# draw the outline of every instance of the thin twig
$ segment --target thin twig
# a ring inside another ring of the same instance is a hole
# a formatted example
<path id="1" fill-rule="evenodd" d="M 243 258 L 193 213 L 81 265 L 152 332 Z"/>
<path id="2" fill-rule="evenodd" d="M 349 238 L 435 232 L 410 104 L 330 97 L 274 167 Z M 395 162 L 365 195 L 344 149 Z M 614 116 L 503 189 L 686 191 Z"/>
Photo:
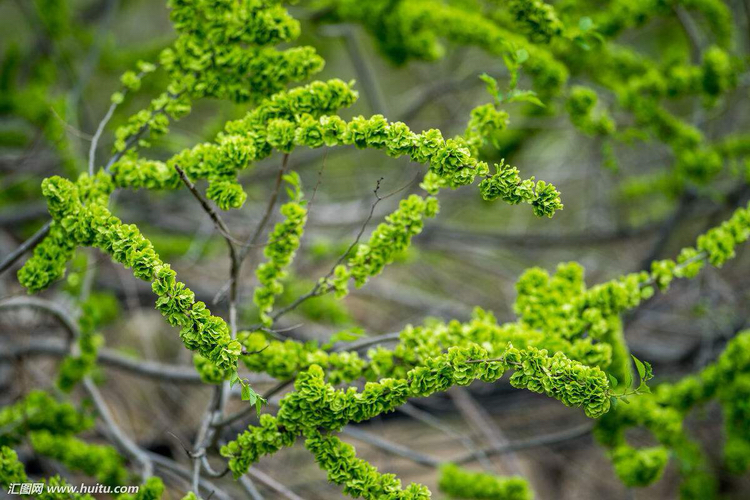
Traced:
<path id="1" fill-rule="evenodd" d="M 153 379 L 158 382 L 200 385 L 205 384 L 192 366 L 169 364 L 124 355 L 115 350 L 107 348 L 99 348 L 97 362 L 105 366 L 124 371 L 136 376 Z M 35 339 L 33 344 L 19 345 L 8 345 L 0 344 L 0 361 L 9 361 L 28 356 L 46 356 L 63 357 L 69 354 L 65 343 L 55 339 Z M 243 379 L 248 379 L 252 383 L 268 383 L 275 380 L 266 375 L 252 373 L 243 375 Z"/>
<path id="2" fill-rule="evenodd" d="M 116 445 L 124 451 L 136 461 L 141 464 L 142 470 L 142 475 L 144 480 L 153 475 L 153 465 L 151 460 L 145 451 L 141 448 L 124 433 L 116 423 L 100 392 L 93 382 L 88 376 L 83 379 L 83 384 L 90 396 L 97 410 L 99 415 L 105 423 L 109 437 Z"/>
<path id="3" fill-rule="evenodd" d="M 225 223 L 213 206 L 209 202 L 198 190 L 195 185 L 187 176 L 183 169 L 182 169 L 175 163 L 174 168 L 185 185 L 193 195 L 199 202 L 204 210 L 209 216 L 218 230 L 227 240 L 230 245 L 235 242 L 242 244 L 239 241 L 234 239 Z"/>
<path id="4" fill-rule="evenodd" d="M 50 219 L 33 235 L 24 242 L 15 250 L 8 255 L 0 264 L 0 275 L 7 270 L 22 256 L 28 251 L 34 248 L 40 241 L 46 237 L 50 230 L 52 221 Z"/>
<path id="5" fill-rule="evenodd" d="M 240 253 L 240 259 L 244 260 L 252 247 L 257 244 L 259 239 L 268 223 L 278 198 L 283 178 L 288 165 L 289 157 L 289 153 L 285 153 L 282 158 L 282 163 L 281 163 L 273 190 L 265 211 L 256 229 L 243 245 L 242 251 Z"/>
<path id="6" fill-rule="evenodd" d="M 304 500 L 303 498 L 290 490 L 285 486 L 269 476 L 255 468 L 251 467 L 247 473 L 257 480 L 287 499 L 288 500 Z"/>
<path id="7" fill-rule="evenodd" d="M 318 280 L 314 286 L 310 291 L 294 300 L 293 302 L 271 315 L 272 322 L 274 322 L 282 316 L 295 309 L 302 303 L 311 298 L 327 293 L 329 289 L 323 289 L 323 284 L 332 277 L 336 269 L 351 253 L 353 249 L 357 246 L 374 214 L 375 209 L 380 202 L 395 195 L 409 187 L 416 179 L 416 178 L 404 186 L 384 196 L 380 197 L 379 192 L 383 178 L 381 177 L 377 182 L 373 192 L 376 199 L 372 205 L 367 217 L 361 226 L 359 231 L 355 239 L 341 256 L 337 260 L 326 275 L 322 279 Z"/>
<path id="8" fill-rule="evenodd" d="M 413 450 L 407 447 L 384 439 L 374 434 L 357 428 L 352 426 L 347 426 L 342 429 L 342 433 L 395 455 L 401 456 L 421 465 L 432 467 L 437 467 L 443 463 L 440 459 L 435 458 Z"/>
<path id="9" fill-rule="evenodd" d="M 93 176 L 94 174 L 96 151 L 100 137 L 118 105 L 118 102 L 112 102 L 109 107 L 105 115 L 99 124 L 91 141 L 88 160 L 89 175 Z"/>

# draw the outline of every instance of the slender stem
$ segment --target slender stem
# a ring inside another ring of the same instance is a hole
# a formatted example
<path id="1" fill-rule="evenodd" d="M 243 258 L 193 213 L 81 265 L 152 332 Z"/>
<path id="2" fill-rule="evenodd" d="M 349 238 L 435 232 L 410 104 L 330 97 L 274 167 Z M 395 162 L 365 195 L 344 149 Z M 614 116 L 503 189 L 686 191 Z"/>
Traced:
<path id="1" fill-rule="evenodd" d="M 275 491 L 280 495 L 284 497 L 288 500 L 304 500 L 303 498 L 290 490 L 285 486 L 269 476 L 255 468 L 249 468 L 248 474 L 271 489 Z"/>
<path id="2" fill-rule="evenodd" d="M 42 241 L 48 234 L 50 230 L 52 221 L 49 220 L 33 235 L 7 256 L 0 264 L 0 275 L 7 270 L 22 256 L 28 251 L 32 249 Z"/>
<path id="3" fill-rule="evenodd" d="M 105 115 L 99 124 L 92 139 L 89 151 L 88 163 L 89 175 L 92 176 L 94 175 L 96 151 L 100 137 L 118 105 L 118 102 L 112 102 Z"/>
<path id="4" fill-rule="evenodd" d="M 266 209 L 256 229 L 244 244 L 240 254 L 240 261 L 244 259 L 250 251 L 258 242 L 263 232 L 269 221 L 274 208 L 277 201 L 284 174 L 287 168 L 289 159 L 289 152 L 283 155 L 281 166 L 279 169 L 272 193 L 267 205 Z"/>
<path id="5" fill-rule="evenodd" d="M 99 415 L 105 423 L 109 437 L 113 442 L 141 465 L 143 478 L 145 480 L 153 475 L 153 464 L 147 453 L 125 434 L 116 423 L 99 390 L 89 377 L 83 378 L 83 385 L 89 394 L 97 409 Z"/>
<path id="6" fill-rule="evenodd" d="M 160 382 L 196 385 L 205 385 L 199 375 L 192 366 L 187 366 L 162 363 L 155 361 L 137 358 L 120 354 L 118 351 L 102 347 L 98 352 L 97 362 L 109 367 L 127 372 L 135 376 L 153 379 Z M 0 361 L 8 361 L 17 359 L 27 356 L 40 356 L 47 355 L 57 357 L 63 357 L 68 355 L 68 350 L 65 343 L 51 339 L 40 340 L 36 339 L 33 344 L 21 345 L 4 345 L 0 346 Z M 252 373 L 243 375 L 243 379 L 249 379 L 251 383 L 268 383 L 275 380 L 266 375 Z"/>

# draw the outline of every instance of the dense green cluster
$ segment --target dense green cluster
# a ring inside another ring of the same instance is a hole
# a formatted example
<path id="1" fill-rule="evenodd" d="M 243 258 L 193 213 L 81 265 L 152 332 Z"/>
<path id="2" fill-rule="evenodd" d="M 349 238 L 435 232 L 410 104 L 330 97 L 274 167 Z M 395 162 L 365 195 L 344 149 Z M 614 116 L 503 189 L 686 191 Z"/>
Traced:
<path id="1" fill-rule="evenodd" d="M 476 148 L 476 135 L 503 126 L 503 115 L 480 106 L 484 114 L 474 113 L 470 122 L 468 138 L 444 139 L 440 131 L 433 129 L 417 134 L 402 122 L 390 122 L 380 114 L 367 118 L 359 116 L 347 122 L 333 113 L 353 103 L 358 95 L 342 80 L 328 80 L 281 92 L 262 102 L 244 118 L 228 123 L 214 143 L 201 144 L 176 155 L 166 162 L 140 159 L 128 154 L 112 167 L 114 182 L 121 187 L 159 189 L 175 189 L 181 184 L 173 166 L 178 165 L 192 179 L 209 179 L 207 195 L 223 209 L 239 208 L 247 197 L 237 181 L 237 174 L 254 162 L 269 156 L 274 150 L 287 153 L 299 146 L 314 148 L 342 145 L 354 145 L 359 148 L 383 149 L 389 156 L 398 157 L 406 155 L 416 162 L 429 164 L 431 173 L 443 186 L 456 187 L 472 184 L 477 176 L 486 176 L 489 170 L 487 163 L 476 160 L 470 148 Z M 542 182 L 524 181 L 524 186 L 518 190 L 523 200 L 533 204 L 537 215 L 550 215 L 560 207 L 559 194 L 552 185 Z"/>
<path id="2" fill-rule="evenodd" d="M 346 264 L 339 264 L 335 268 L 332 276 L 321 280 L 325 291 L 334 290 L 337 298 L 343 298 L 348 292 L 348 281 L 353 278 L 357 287 L 363 286 L 369 278 L 378 275 L 385 266 L 393 262 L 395 258 L 409 247 L 412 237 L 422 231 L 424 218 L 433 217 L 437 214 L 439 207 L 437 199 L 433 197 L 422 197 L 415 194 L 401 201 L 397 210 L 388 215 L 383 223 L 379 224 L 372 233 L 367 243 L 359 245 Z"/>
<path id="3" fill-rule="evenodd" d="M 7 446 L 0 446 L 0 487 L 10 489 L 11 484 L 27 483 L 30 480 L 26 474 L 24 466 L 18 459 L 16 452 Z M 69 484 L 57 475 L 36 482 L 43 485 L 41 494 L 35 494 L 34 498 L 37 500 L 95 500 L 90 494 L 77 494 L 70 492 L 52 492 L 47 490 L 47 487 L 57 489 L 65 487 Z M 144 497 L 143 500 L 150 500 Z"/>
<path id="4" fill-rule="evenodd" d="M 59 402 L 45 391 L 35 390 L 27 394 L 25 398 L 14 404 L 3 407 L 0 411 L 0 445 L 16 445 L 29 432 L 49 431 L 64 436 L 76 434 L 93 426 L 93 418 L 81 413 L 68 402 Z"/>
<path id="5" fill-rule="evenodd" d="M 486 473 L 470 471 L 450 463 L 442 466 L 440 470 L 439 487 L 441 491 L 447 494 L 452 498 L 471 500 L 532 500 L 534 496 L 527 481 L 520 477 L 501 477 Z"/>
<path id="6" fill-rule="evenodd" d="M 63 230 L 66 239 L 78 246 L 93 246 L 110 255 L 114 261 L 132 269 L 137 278 L 152 282 L 152 290 L 157 296 L 156 307 L 167 319 L 170 324 L 181 328 L 180 336 L 187 348 L 196 351 L 222 369 L 230 372 L 236 369 L 237 359 L 241 350 L 239 343 L 231 339 L 228 326 L 224 320 L 211 314 L 203 302 L 195 301 L 194 293 L 181 282 L 176 281 L 176 273 L 159 258 L 150 242 L 143 236 L 135 225 L 124 224 L 107 209 L 108 195 L 114 187 L 108 174 L 100 173 L 92 179 L 83 173 L 76 184 L 56 176 L 43 181 L 43 192 L 55 225 Z M 50 284 L 46 279 L 50 274 L 39 274 L 40 258 L 35 255 L 18 271 L 19 281 L 32 292 Z M 62 276 L 65 268 L 63 262 L 61 268 L 55 270 L 55 275 Z"/>
<path id="7" fill-rule="evenodd" d="M 493 22 L 484 12 L 464 8 L 460 5 L 426 0 L 382 0 L 363 2 L 355 0 L 329 0 L 333 10 L 331 19 L 358 22 L 365 26 L 376 39 L 382 51 L 395 62 L 402 63 L 410 59 L 434 60 L 443 56 L 445 51 L 439 40 L 444 38 L 458 45 L 478 46 L 494 56 L 505 57 L 522 49 L 528 54 L 528 59 L 524 64 L 524 70 L 533 78 L 535 90 L 545 96 L 558 94 L 567 80 L 568 72 L 565 66 L 543 47 L 531 43 L 515 29 L 500 26 Z"/>
<path id="8" fill-rule="evenodd" d="M 29 435 L 31 446 L 37 454 L 51 458 L 63 464 L 70 470 L 82 472 L 96 479 L 103 484 L 114 486 L 126 483 L 129 475 L 124 466 L 123 460 L 119 453 L 112 446 L 91 444 L 69 435 L 58 435 L 56 430 L 52 431 L 41 430 L 32 432 Z"/>
<path id="9" fill-rule="evenodd" d="M 523 202 L 532 205 L 534 214 L 540 217 L 546 216 L 551 218 L 557 210 L 561 210 L 563 206 L 560 199 L 560 194 L 553 185 L 541 180 L 535 183 L 533 178 L 522 180 L 516 167 L 511 167 L 503 162 L 496 166 L 496 173 L 480 182 L 480 189 L 483 199 L 490 201 L 499 198 L 510 204 L 517 204 Z"/>
<path id="10" fill-rule="evenodd" d="M 726 438 L 724 446 L 724 458 L 729 469 L 736 473 L 742 473 L 750 467 L 750 433 L 746 424 L 748 416 L 747 401 L 750 384 L 750 331 L 745 330 L 731 340 L 717 361 L 695 375 L 690 375 L 673 384 L 667 383 L 658 385 L 651 394 L 643 394 L 631 399 L 630 404 L 619 405 L 601 419 L 596 429 L 597 439 L 604 445 L 612 449 L 611 453 L 616 472 L 623 482 L 632 486 L 645 486 L 658 479 L 665 466 L 668 453 L 678 459 L 682 477 L 681 494 L 682 499 L 716 499 L 717 487 L 699 446 L 688 437 L 683 426 L 683 421 L 692 409 L 715 399 L 720 403 L 724 414 Z M 650 431 L 659 443 L 660 447 L 641 450 L 633 449 L 626 441 L 625 433 L 631 427 L 642 427 Z"/>
<path id="11" fill-rule="evenodd" d="M 281 207 L 280 212 L 286 218 L 281 222 L 277 223 L 269 235 L 269 241 L 263 250 L 267 261 L 259 265 L 255 271 L 260 285 L 255 289 L 253 299 L 259 311 L 262 322 L 268 326 L 272 325 L 272 319 L 269 315 L 273 308 L 275 298 L 283 293 L 284 287 L 282 282 L 288 275 L 287 269 L 293 260 L 295 253 L 299 247 L 307 218 L 307 212 L 302 199 L 302 193 L 298 174 L 294 173 L 284 177 L 293 187 L 288 191 L 292 199 Z"/>
<path id="12" fill-rule="evenodd" d="M 236 476 L 244 474 L 249 466 L 265 455 L 274 453 L 284 446 L 291 446 L 299 435 L 314 430 L 340 431 L 348 423 L 365 421 L 383 413 L 392 411 L 411 397 L 423 397 L 446 390 L 454 385 L 465 386 L 476 380 L 495 382 L 511 367 L 515 371 L 510 380 L 514 386 L 546 394 L 570 406 L 582 407 L 588 416 L 595 418 L 609 410 L 609 383 L 605 374 L 597 367 L 592 368 L 570 360 L 560 353 L 548 357 L 547 351 L 531 348 L 520 350 L 508 345 L 500 358 L 490 359 L 488 351 L 475 343 L 463 348 L 452 347 L 444 354 L 422 360 L 421 364 L 408 371 L 405 378 L 384 378 L 377 382 L 367 382 L 361 392 L 354 387 L 336 390 L 325 378 L 325 372 L 320 366 L 314 365 L 298 374 L 295 381 L 295 390 L 283 397 L 277 416 L 263 415 L 259 426 L 253 426 L 222 448 L 221 454 L 229 459 L 229 467 Z"/>
<path id="13" fill-rule="evenodd" d="M 364 460 L 356 457 L 354 447 L 333 436 L 325 435 L 313 429 L 306 433 L 305 447 L 312 453 L 321 469 L 325 470 L 329 481 L 343 486 L 343 492 L 353 498 L 361 498 L 367 500 L 429 500 L 430 492 L 425 486 L 414 483 L 402 490 L 401 481 L 392 473 L 383 474 L 378 472 L 376 468 Z"/>

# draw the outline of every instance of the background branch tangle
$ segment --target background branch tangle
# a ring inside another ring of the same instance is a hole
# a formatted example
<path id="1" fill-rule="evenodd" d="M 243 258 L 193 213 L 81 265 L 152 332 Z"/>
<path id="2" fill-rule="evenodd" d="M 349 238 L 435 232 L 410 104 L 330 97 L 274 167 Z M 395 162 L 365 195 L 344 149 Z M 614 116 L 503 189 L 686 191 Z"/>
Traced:
<path id="1" fill-rule="evenodd" d="M 620 317 L 654 295 L 654 287 L 666 292 L 674 278 L 694 278 L 706 264 L 720 268 L 750 236 L 750 206 L 737 208 L 729 219 L 706 232 L 674 259 L 655 260 L 648 268 L 587 289 L 579 263 L 561 263 L 553 275 L 539 268 L 528 269 L 517 282 L 516 322 L 499 323 L 492 313 L 477 308 L 468 322 L 432 320 L 402 329 L 394 348 L 370 347 L 366 356 L 346 347 L 346 331 L 326 345 L 278 339 L 278 320 L 308 299 L 332 293 L 338 300 L 348 295 L 350 279 L 361 288 L 405 251 L 428 219 L 438 215 L 440 191 L 477 184 L 483 200 L 530 205 L 535 216 L 550 217 L 563 207 L 558 189 L 543 180 L 523 179 L 518 169 L 500 160 L 493 168 L 480 159 L 509 123 L 506 106 L 516 101 L 554 113 L 553 102 L 562 101 L 572 124 L 584 134 L 601 138 L 610 167 L 615 163 L 611 144 L 647 138 L 665 143 L 674 162 L 656 178 L 629 180 L 623 190 L 641 196 L 659 191 L 678 194 L 722 180 L 726 164 L 750 153 L 750 137 L 735 134 L 711 143 L 698 128 L 670 111 L 666 101 L 696 96 L 710 107 L 739 85 L 746 63 L 732 54 L 732 21 L 727 7 L 717 0 L 615 2 L 586 17 L 588 2 L 527 0 L 472 2 L 327 0 L 317 21 L 359 23 L 374 36 L 384 54 L 398 64 L 411 59 L 434 60 L 443 56 L 441 40 L 481 49 L 503 60 L 510 79 L 506 88 L 485 74 L 490 102 L 472 109 L 465 132 L 447 140 L 437 128 L 418 133 L 381 115 L 344 119 L 337 114 L 359 98 L 353 82 L 332 79 L 286 88 L 321 71 L 324 62 L 312 47 L 276 48 L 299 37 L 301 27 L 281 3 L 271 0 L 193 2 L 169 1 L 177 39 L 159 55 L 159 65 L 141 62 L 127 73 L 96 133 L 85 172 L 68 178 L 52 176 L 41 183 L 52 221 L 0 265 L 3 271 L 33 247 L 33 254 L 18 272 L 19 282 L 30 292 L 40 292 L 61 279 L 82 247 L 95 247 L 151 285 L 156 306 L 191 352 L 201 380 L 216 387 L 191 450 L 192 471 L 145 451 L 118 428 L 92 379 L 100 360 L 133 371 L 145 371 L 101 350 L 99 299 L 83 286 L 74 293 L 75 314 L 47 302 L 0 301 L 0 307 L 37 307 L 60 318 L 72 336 L 57 382 L 59 396 L 36 390 L 0 412 L 0 484 L 29 480 L 13 448 L 27 441 L 35 452 L 112 485 L 143 481 L 139 494 L 119 498 L 160 498 L 165 486 L 153 467 L 175 471 L 192 482 L 186 499 L 217 493 L 202 476 L 221 477 L 226 468 L 257 498 L 258 492 L 245 475 L 252 464 L 301 438 L 329 479 L 355 499 L 429 499 L 429 489 L 416 483 L 403 487 L 394 474 L 382 474 L 334 435 L 349 423 L 366 421 L 404 405 L 408 400 L 479 381 L 494 382 L 511 370 L 510 383 L 583 409 L 596 422 L 595 436 L 608 449 L 617 474 L 627 486 L 645 486 L 660 478 L 671 453 L 680 460 L 682 498 L 711 498 L 718 489 L 697 446 L 686 436 L 681 423 L 692 406 L 717 398 L 726 414 L 725 458 L 733 471 L 744 472 L 750 465 L 750 419 L 746 406 L 750 376 L 750 330 L 738 334 L 715 363 L 676 383 L 647 388 L 650 366 L 637 361 L 633 368 Z M 288 156 L 301 147 L 315 149 L 355 145 L 428 166 L 417 193 L 408 194 L 364 242 L 360 241 L 381 197 L 375 188 L 376 199 L 358 235 L 329 272 L 287 307 L 277 308 L 310 212 L 297 171 L 287 169 Z M 228 321 L 210 313 L 135 225 L 125 223 L 109 209 L 114 190 L 176 190 L 184 185 L 194 195 L 228 245 L 231 260 Z M 187 148 L 163 162 L 140 154 L 201 98 L 223 99 L 250 107 L 245 117 L 228 122 L 212 141 Z M 222 210 L 240 209 L 248 199 L 239 178 L 276 152 L 284 157 L 266 214 L 246 243 L 234 237 L 212 203 Z M 613 41 L 620 32 L 654 17 L 675 15 L 688 34 L 693 61 L 658 62 Z M 533 495 L 525 480 L 469 472 L 450 464 L 441 466 L 440 489 L 460 498 L 527 499 Z M 279 207 L 282 218 L 268 234 L 253 296 L 261 323 L 246 331 L 238 328 L 239 275 L 242 262 L 269 222 L 281 185 L 287 186 L 287 201 Z M 98 140 L 118 105 L 141 89 L 142 80 L 158 70 L 167 74 L 170 82 L 154 100 L 116 129 L 113 154 L 101 168 L 94 164 Z M 90 393 L 113 446 L 91 444 L 77 436 L 94 425 L 93 417 L 64 400 L 79 383 Z M 233 384 L 241 384 L 241 396 L 261 413 L 258 425 L 225 439 L 230 424 L 246 415 L 224 413 Z M 249 370 L 283 381 L 263 398 L 239 375 L 240 361 Z M 628 445 L 623 432 L 633 425 L 651 430 L 659 445 L 640 449 Z M 699 14 L 714 45 L 702 48 L 688 15 Z M 260 406 L 291 382 L 295 388 L 279 401 L 275 417 Z M 66 14 L 59 5 L 37 12 L 51 33 L 55 16 Z M 217 472 L 205 455 L 218 445 L 227 465 Z M 591 87 L 568 85 L 569 76 L 586 68 Z M 259 472 L 253 476 L 287 497 L 295 495 Z M 743 188 L 750 171 L 729 173 L 730 182 Z M 594 87 L 616 96 L 617 104 L 602 105 Z M 519 73 L 530 76 L 533 90 L 519 90 Z M 140 465 L 140 475 L 130 472 L 120 452 Z M 630 123 L 618 123 L 615 111 L 629 113 Z M 49 484 L 65 483 L 57 476 L 44 480 Z M 195 182 L 207 180 L 205 196 Z M 630 389 L 636 372 L 642 385 Z M 63 159 L 69 146 L 58 144 Z"/>

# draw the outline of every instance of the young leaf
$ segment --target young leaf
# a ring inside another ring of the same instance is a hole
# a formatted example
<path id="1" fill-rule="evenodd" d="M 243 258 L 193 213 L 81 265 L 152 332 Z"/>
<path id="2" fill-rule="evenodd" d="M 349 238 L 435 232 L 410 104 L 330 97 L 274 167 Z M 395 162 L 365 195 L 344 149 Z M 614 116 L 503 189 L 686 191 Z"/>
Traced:
<path id="1" fill-rule="evenodd" d="M 646 369 L 643 362 L 642 362 L 637 358 L 634 355 L 630 354 L 633 359 L 635 363 L 639 376 L 642 381 L 645 379 L 646 375 Z"/>

